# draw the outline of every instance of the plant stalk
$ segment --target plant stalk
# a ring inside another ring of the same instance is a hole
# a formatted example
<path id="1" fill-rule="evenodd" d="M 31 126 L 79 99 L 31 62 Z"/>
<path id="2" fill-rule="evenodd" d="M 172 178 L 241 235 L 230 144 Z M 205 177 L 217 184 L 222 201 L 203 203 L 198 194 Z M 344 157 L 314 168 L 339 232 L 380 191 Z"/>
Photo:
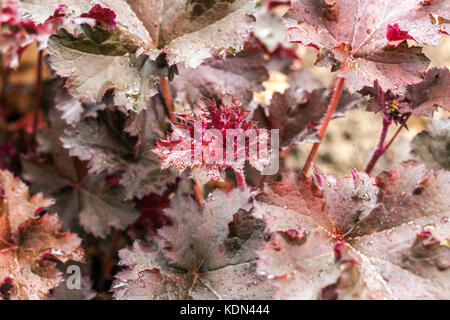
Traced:
<path id="1" fill-rule="evenodd" d="M 176 118 L 174 113 L 173 102 L 171 97 L 169 85 L 168 81 L 166 77 L 160 76 L 160 82 L 162 94 L 167 110 L 173 123 L 176 123 Z"/>
<path id="2" fill-rule="evenodd" d="M 339 102 L 340 97 L 342 93 L 345 79 L 339 77 L 338 82 L 331 101 L 328 107 L 328 109 L 319 132 L 318 134 L 319 142 L 314 144 L 312 149 L 309 155 L 303 168 L 303 171 L 306 176 L 318 151 L 321 142 L 325 134 L 328 125 L 330 121 Z"/>
<path id="3" fill-rule="evenodd" d="M 246 184 L 245 177 L 239 172 L 234 172 L 236 173 L 236 177 L 239 188 L 240 187 L 244 189 L 246 188 Z"/>
<path id="4" fill-rule="evenodd" d="M 117 251 L 118 243 L 119 245 L 119 240 L 121 239 L 123 232 L 122 230 L 116 230 L 116 231 L 112 240 L 111 246 L 108 252 L 103 256 L 102 263 L 102 270 L 100 282 L 100 287 L 102 291 L 103 289 L 106 281 L 110 279 L 111 279 L 111 272 L 113 267 L 113 263 L 112 260 Z"/>
<path id="5" fill-rule="evenodd" d="M 394 141 L 400 132 L 402 130 L 403 126 L 400 126 L 392 137 L 389 142 L 385 145 L 384 149 L 385 153 L 386 151 L 391 145 Z"/>
<path id="6" fill-rule="evenodd" d="M 384 116 L 383 119 L 383 124 L 382 128 L 376 149 L 373 153 L 371 158 L 368 163 L 365 169 L 365 173 L 370 174 L 378 160 L 383 155 L 387 148 L 385 146 L 385 141 L 387 136 L 388 130 L 392 122 L 393 121 L 386 116 Z"/>

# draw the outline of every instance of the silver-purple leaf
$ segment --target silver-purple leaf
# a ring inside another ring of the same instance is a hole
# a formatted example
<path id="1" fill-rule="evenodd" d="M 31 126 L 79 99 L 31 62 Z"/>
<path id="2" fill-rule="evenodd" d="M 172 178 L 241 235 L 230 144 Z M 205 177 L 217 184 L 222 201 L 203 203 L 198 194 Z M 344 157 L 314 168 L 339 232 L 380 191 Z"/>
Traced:
<path id="1" fill-rule="evenodd" d="M 360 0 L 356 2 L 352 0 L 330 1 L 302 0 L 292 0 L 291 8 L 286 15 L 286 23 L 291 41 L 300 42 L 305 45 L 312 44 L 318 46 L 321 52 L 320 57 L 324 64 L 333 65 L 338 75 L 347 79 L 347 87 L 354 92 L 365 86 L 370 85 L 377 79 L 384 91 L 389 89 L 403 91 L 407 85 L 419 82 L 421 72 L 425 71 L 429 61 L 421 52 L 420 47 L 409 47 L 404 43 L 392 45 L 386 35 L 388 28 L 396 25 L 403 31 L 408 32 L 409 36 L 413 37 L 418 45 L 436 45 L 439 39 L 446 31 L 447 26 L 438 22 L 450 18 L 450 3 L 445 0 L 438 0 L 425 3 L 420 0 L 404 0 L 393 2 L 382 2 L 378 0 Z"/>
<path id="2" fill-rule="evenodd" d="M 257 203 L 256 217 L 265 219 L 268 230 L 273 233 L 273 239 L 260 252 L 258 270 L 272 279 L 277 287 L 277 298 L 282 299 L 448 299 L 450 295 L 450 248 L 448 244 L 450 233 L 448 219 L 450 176 L 449 171 L 429 172 L 421 165 L 413 163 L 398 164 L 391 172 L 384 172 L 374 179 L 362 173 L 353 172 L 351 177 L 336 178 L 324 175 L 316 170 L 314 179 L 306 177 L 301 173 L 288 175 L 282 183 L 274 183 L 267 187 L 261 202 Z"/>
<path id="3" fill-rule="evenodd" d="M 165 211 L 173 222 L 171 226 L 166 226 L 159 230 L 161 239 L 149 246 L 136 241 L 132 248 L 122 249 L 119 254 L 121 259 L 120 264 L 128 267 L 116 275 L 112 288 L 115 299 L 265 299 L 270 298 L 273 292 L 271 286 L 255 273 L 257 256 L 256 251 L 264 244 L 264 222 L 251 216 L 246 210 L 252 208 L 249 202 L 250 190 L 233 189 L 228 195 L 222 190 L 214 191 L 203 204 L 203 209 L 199 208 L 196 202 L 191 198 L 177 196 L 171 200 L 171 207 Z"/>

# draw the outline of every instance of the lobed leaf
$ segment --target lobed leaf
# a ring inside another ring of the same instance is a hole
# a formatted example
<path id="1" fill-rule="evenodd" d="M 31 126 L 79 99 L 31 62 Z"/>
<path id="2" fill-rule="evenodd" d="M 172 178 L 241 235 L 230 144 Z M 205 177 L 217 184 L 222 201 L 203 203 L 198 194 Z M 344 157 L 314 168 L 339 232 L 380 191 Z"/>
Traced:
<path id="1" fill-rule="evenodd" d="M 316 89 L 309 92 L 298 86 L 292 86 L 283 93 L 276 92 L 273 96 L 269 105 L 265 107 L 260 106 L 253 115 L 253 119 L 261 123 L 261 125 L 267 128 L 280 130 L 280 147 L 286 148 L 293 144 L 302 145 L 309 142 L 318 142 L 316 125 L 320 125 L 327 111 L 331 98 L 331 93 L 326 88 Z M 353 108 L 360 102 L 360 98 L 345 91 L 342 94 L 335 112 L 334 118 L 342 116 L 344 112 Z"/>
<path id="2" fill-rule="evenodd" d="M 113 111 L 105 111 L 99 114 L 99 119 L 85 119 L 72 128 L 67 128 L 61 138 L 64 147 L 68 149 L 71 156 L 77 157 L 83 161 L 88 161 L 89 171 L 95 174 L 106 173 L 120 175 L 120 183 L 124 188 L 126 200 L 135 197 L 141 198 L 152 192 L 161 193 L 169 182 L 174 181 L 175 177 L 169 170 L 161 170 L 159 161 L 152 151 L 156 143 L 154 139 L 163 137 L 167 126 L 165 112 L 158 96 L 152 98 L 150 107 L 138 114 L 133 115 L 127 120 L 121 112 Z"/>
<path id="3" fill-rule="evenodd" d="M 450 113 L 450 98 L 447 92 L 448 88 L 450 88 L 450 72 L 448 68 L 432 68 L 422 75 L 423 80 L 416 84 L 408 86 L 405 96 L 410 101 L 410 107 L 404 111 L 409 111 L 416 116 L 432 116 L 439 106 Z"/>
<path id="4" fill-rule="evenodd" d="M 234 56 L 228 56 L 224 59 L 217 57 L 207 59 L 204 63 L 194 69 L 190 69 L 182 66 L 178 68 L 179 74 L 170 85 L 174 93 L 175 101 L 184 106 L 197 104 L 201 98 L 205 97 L 211 99 L 220 99 L 223 95 L 228 94 L 242 99 L 244 103 L 249 103 L 253 97 L 253 92 L 258 92 L 263 90 L 262 82 L 266 81 L 269 77 L 268 73 L 264 66 L 264 58 L 259 54 L 242 53 Z"/>
<path id="5" fill-rule="evenodd" d="M 191 169 L 191 177 L 204 183 L 210 180 L 224 180 L 226 168 L 233 168 L 237 173 L 242 173 L 246 159 L 255 168 L 261 171 L 270 163 L 269 152 L 261 147 L 263 142 L 263 130 L 256 129 L 256 123 L 246 120 L 249 115 L 249 111 L 242 108 L 242 101 L 226 94 L 222 99 L 220 106 L 215 100 L 204 99 L 191 110 L 179 115 L 183 121 L 174 125 L 173 133 L 169 134 L 166 140 L 158 140 L 153 152 L 161 159 L 161 165 L 162 169 L 177 168 L 181 173 L 188 168 Z M 253 138 L 246 139 L 244 134 L 254 133 Z M 230 138 L 233 131 L 237 133 L 236 138 Z M 249 152 L 250 149 L 257 152 Z"/>
<path id="6" fill-rule="evenodd" d="M 261 249 L 258 270 L 274 279 L 277 289 L 277 299 L 446 299 L 450 296 L 449 269 L 450 249 L 447 244 L 450 231 L 448 221 L 448 192 L 450 176 L 448 172 L 428 172 L 423 165 L 412 163 L 398 164 L 391 172 L 383 172 L 374 179 L 363 173 L 354 172 L 352 177 L 335 178 L 325 175 L 316 169 L 315 178 L 307 178 L 301 173 L 291 173 L 280 183 L 274 183 L 267 187 L 261 203 L 257 203 L 256 217 L 265 219 L 268 228 L 273 234 L 273 240 Z"/>
<path id="7" fill-rule="evenodd" d="M 24 183 L 7 171 L 0 171 L 1 195 L 2 206 L 0 210 L 0 284 L 9 283 L 10 287 L 7 293 L 3 292 L 0 298 L 5 298 L 5 294 L 10 299 L 34 299 L 47 299 L 51 297 L 49 291 L 57 286 L 62 280 L 62 275 L 56 268 L 55 263 L 46 259 L 50 258 L 65 262 L 69 260 L 80 261 L 84 259 L 84 254 L 81 248 L 81 239 L 69 232 L 60 233 L 61 225 L 56 214 L 46 214 L 39 216 L 40 212 L 53 203 L 53 200 L 44 198 L 42 194 L 37 194 L 30 198 L 27 187 Z"/>
<path id="8" fill-rule="evenodd" d="M 106 183 L 107 174 L 93 175 L 87 175 L 86 165 L 77 159 L 70 157 L 68 151 L 64 149 L 59 139 L 65 127 L 61 120 L 57 120 L 59 115 L 53 111 L 52 127 L 43 129 L 38 133 L 38 141 L 40 141 L 40 151 L 48 157 L 44 160 L 28 157 L 23 159 L 22 164 L 24 168 L 23 176 L 26 181 L 30 182 L 32 191 L 42 190 L 47 195 L 57 199 L 57 203 L 48 209 L 52 212 L 59 212 L 65 227 L 77 228 L 79 224 L 88 232 L 103 238 L 110 234 L 111 228 L 124 229 L 138 218 L 138 214 L 131 204 L 124 201 L 125 191 L 119 187 L 109 187 Z"/>
<path id="9" fill-rule="evenodd" d="M 78 1 L 70 0 L 65 3 L 70 10 L 67 15 L 70 21 L 58 35 L 53 36 L 49 44 L 52 68 L 61 76 L 68 78 L 67 86 L 71 94 L 83 101 L 99 102 L 107 90 L 114 89 L 115 104 L 138 112 L 145 109 L 150 98 L 157 93 L 155 76 L 170 76 L 171 72 L 170 66 L 181 63 L 190 68 L 194 68 L 215 54 L 223 55 L 230 51 L 234 53 L 241 51 L 254 22 L 254 18 L 250 16 L 254 10 L 255 4 L 253 0 L 241 0 L 231 1 L 217 0 L 208 2 L 180 0 L 172 1 L 145 1 L 141 0 L 129 1 L 123 0 L 99 1 L 93 9 L 91 2 L 86 0 Z M 40 21 L 52 11 L 58 3 L 58 1 L 24 0 L 24 8 L 27 14 L 36 21 Z M 99 28 L 105 21 L 110 24 L 105 28 Z M 95 9 L 101 13 L 95 14 Z"/>
<path id="10" fill-rule="evenodd" d="M 401 124 L 406 127 L 406 122 L 411 115 L 419 117 L 432 117 L 435 111 L 440 107 L 447 111 L 450 110 L 448 106 L 449 100 L 446 94 L 446 89 L 450 87 L 450 71 L 446 68 L 433 68 L 421 75 L 422 81 L 413 85 L 408 85 L 404 94 L 397 94 L 390 90 L 384 91 L 377 80 L 375 80 L 373 86 L 366 86 L 359 91 L 362 95 L 366 95 L 370 96 L 367 109 L 369 111 L 378 112 L 382 111 L 389 119 Z"/>
<path id="11" fill-rule="evenodd" d="M 333 65 L 332 71 L 337 71 L 338 76 L 346 78 L 348 89 L 356 91 L 378 80 L 383 90 L 391 89 L 397 92 L 402 92 L 408 84 L 420 82 L 420 75 L 427 68 L 429 61 L 422 53 L 421 48 L 417 47 L 409 47 L 404 40 L 400 44 L 391 45 L 391 28 L 398 28 L 398 33 L 405 32 L 416 41 L 417 45 L 436 45 L 440 37 L 446 32 L 446 25 L 438 22 L 450 18 L 450 3 L 445 0 L 437 0 L 426 4 L 419 0 L 406 0 L 382 3 L 378 0 L 361 0 L 356 3 L 352 0 L 334 1 L 292 0 L 291 8 L 286 15 L 286 23 L 291 41 L 316 45 L 320 51 L 319 59 L 322 64 Z"/>
<path id="12" fill-rule="evenodd" d="M 256 251 L 264 242 L 264 222 L 254 218 L 247 211 L 251 206 L 249 202 L 250 190 L 235 189 L 228 194 L 221 190 L 214 191 L 204 203 L 202 211 L 192 198 L 177 196 L 172 199 L 171 208 L 164 210 L 172 221 L 172 225 L 164 227 L 158 231 L 162 239 L 148 246 L 136 240 L 132 248 L 123 249 L 118 253 L 121 259 L 120 264 L 128 267 L 116 275 L 112 289 L 115 299 L 265 299 L 270 297 L 272 293 L 271 287 L 255 274 Z"/>

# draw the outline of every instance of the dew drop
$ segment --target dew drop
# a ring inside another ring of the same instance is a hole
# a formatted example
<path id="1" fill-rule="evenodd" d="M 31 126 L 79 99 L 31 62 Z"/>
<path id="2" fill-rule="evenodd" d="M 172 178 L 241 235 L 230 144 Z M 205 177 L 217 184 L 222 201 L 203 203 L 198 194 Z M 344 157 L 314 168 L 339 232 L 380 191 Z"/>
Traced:
<path id="1" fill-rule="evenodd" d="M 436 228 L 436 225 L 432 223 L 430 224 L 428 224 L 423 227 L 424 230 L 432 230 Z"/>
<path id="2" fill-rule="evenodd" d="M 366 192 L 362 197 L 362 199 L 366 201 L 370 201 L 371 199 L 368 193 Z"/>
<path id="3" fill-rule="evenodd" d="M 391 237 L 393 232 L 392 230 L 388 230 L 386 234 L 387 240 L 391 242 L 393 241 Z"/>

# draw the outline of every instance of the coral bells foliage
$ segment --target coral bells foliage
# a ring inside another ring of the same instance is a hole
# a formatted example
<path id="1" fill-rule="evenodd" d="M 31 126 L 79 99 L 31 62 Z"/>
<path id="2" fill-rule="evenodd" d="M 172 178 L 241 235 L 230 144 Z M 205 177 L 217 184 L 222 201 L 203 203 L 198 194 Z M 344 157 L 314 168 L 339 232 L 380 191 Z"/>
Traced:
<path id="1" fill-rule="evenodd" d="M 108 30 L 112 30 L 116 25 L 116 16 L 115 12 L 107 8 L 103 8 L 100 4 L 96 4 L 88 13 L 85 13 L 81 14 L 80 18 L 91 19 L 95 21 L 95 25 L 106 26 Z"/>
<path id="2" fill-rule="evenodd" d="M 34 42 L 34 38 L 37 33 L 36 26 L 33 22 L 21 20 L 21 13 L 19 5 L 20 1 L 18 0 L 9 0 L 1 3 L 0 22 L 0 45 L 2 57 L 5 61 L 6 66 L 13 68 L 17 68 L 19 65 L 19 58 L 23 50 L 29 45 Z"/>
<path id="3" fill-rule="evenodd" d="M 337 178 L 325 175 L 316 167 L 315 178 L 307 177 L 301 173 L 291 173 L 280 183 L 274 183 L 265 189 L 265 194 L 257 206 L 256 217 L 265 219 L 268 231 L 273 232 L 273 238 L 260 252 L 258 270 L 272 278 L 277 288 L 276 297 L 285 299 L 450 299 L 450 247 L 448 242 L 450 231 L 448 220 L 450 177 L 448 172 L 428 172 L 422 164 L 406 163 L 399 165 L 389 172 L 383 172 L 375 178 L 354 171 L 351 177 Z"/>
<path id="4" fill-rule="evenodd" d="M 396 123 L 406 126 L 406 121 L 410 115 L 421 117 L 431 117 L 439 106 L 446 111 L 450 111 L 450 96 L 444 92 L 450 88 L 450 73 L 448 69 L 443 69 L 433 68 L 422 75 L 422 81 L 416 84 L 407 86 L 405 93 L 401 95 L 394 93 L 391 90 L 383 91 L 377 79 L 371 88 L 367 86 L 359 91 L 362 95 L 368 95 L 370 99 L 367 110 L 375 112 L 383 112 L 386 117 Z"/>
<path id="5" fill-rule="evenodd" d="M 387 40 L 391 42 L 407 40 L 416 40 L 411 36 L 409 35 L 407 31 L 402 31 L 397 23 L 393 25 L 389 25 L 387 26 L 386 35 Z"/>
<path id="6" fill-rule="evenodd" d="M 319 64 L 324 65 L 331 65 L 338 76 L 346 78 L 349 90 L 359 90 L 365 85 L 371 85 L 377 78 L 382 90 L 402 91 L 407 85 L 421 81 L 417 75 L 426 70 L 429 61 L 418 45 L 436 45 L 441 37 L 448 31 L 448 25 L 441 22 L 450 20 L 450 2 L 446 0 L 437 0 L 426 2 L 419 0 L 386 1 L 368 0 L 355 1 L 351 0 L 331 1 L 321 0 L 293 0 L 285 21 L 291 41 L 307 45 L 311 43 L 319 48 Z M 416 46 L 409 47 L 405 41 L 398 43 L 400 40 L 414 39 Z"/>
<path id="7" fill-rule="evenodd" d="M 158 235 L 158 229 L 171 224 L 171 219 L 163 212 L 170 207 L 170 197 L 173 196 L 177 189 L 180 181 L 176 181 L 176 183 L 170 184 L 165 192 L 161 195 L 152 193 L 136 201 L 136 209 L 140 212 L 140 216 L 133 224 L 129 226 L 129 233 L 131 237 L 138 238 L 142 236 L 146 236 L 150 238 Z"/>
<path id="8" fill-rule="evenodd" d="M 450 299 L 450 118 L 444 116 L 450 109 L 450 70 L 439 60 L 432 61 L 424 47 L 446 42 L 450 29 L 450 0 L 293 0 L 289 1 L 219 0 L 141 0 L 0 0 L 0 52 L 2 61 L 0 99 L 0 299 L 312 299 Z M 383 123 L 378 142 L 362 173 L 362 159 L 369 148 L 364 118 Z M 37 53 L 39 63 L 20 66 L 20 55 L 31 45 L 37 45 Z M 387 149 L 404 161 L 396 164 L 385 156 Z M 413 139 L 401 127 L 420 131 Z M 402 145 L 396 139 L 411 140 L 410 151 Z M 308 62 L 311 52 L 317 58 L 314 67 Z M 324 163 L 332 172 L 325 173 L 317 164 Z M 332 174 L 348 170 L 352 174 L 341 177 Z M 67 284 L 81 284 L 75 290 Z M 30 73 L 37 82 L 27 81 Z M 397 125 L 394 135 L 388 129 Z"/>
<path id="9" fill-rule="evenodd" d="M 65 262 L 69 260 L 82 261 L 84 254 L 80 246 L 82 240 L 70 232 L 60 233 L 61 224 L 56 214 L 52 215 L 48 214 L 39 215 L 45 208 L 52 204 L 54 200 L 43 198 L 42 194 L 37 194 L 30 198 L 27 186 L 7 171 L 0 171 L 1 204 L 0 213 L 0 283 L 6 286 L 6 290 L 2 290 L 0 298 L 15 299 L 46 299 L 51 297 L 49 290 L 54 288 L 62 282 L 62 273 L 56 269 L 56 263 L 48 259 Z"/>
<path id="10" fill-rule="evenodd" d="M 161 239 L 156 239 L 152 245 L 147 245 L 139 241 L 134 242 L 133 246 L 119 251 L 120 265 L 127 267 L 117 275 L 112 290 L 116 299 L 148 299 L 152 300 L 169 299 L 269 299 L 273 293 L 273 287 L 256 273 L 256 250 L 264 244 L 264 222 L 247 213 L 252 207 L 251 198 L 252 192 L 248 189 L 235 189 L 227 194 L 221 190 L 214 191 L 204 203 L 202 210 L 192 198 L 179 196 L 171 199 L 171 207 L 164 211 L 172 221 L 171 225 L 160 229 Z"/>
<path id="11" fill-rule="evenodd" d="M 268 132 L 264 129 L 257 129 L 256 123 L 246 120 L 249 115 L 249 111 L 243 109 L 241 100 L 225 95 L 219 107 L 215 100 L 206 99 L 201 102 L 189 113 L 179 114 L 181 122 L 175 125 L 173 133 L 168 136 L 167 140 L 159 140 L 154 151 L 161 159 L 162 168 L 176 167 L 182 173 L 187 167 L 191 169 L 192 177 L 206 183 L 211 179 L 223 180 L 225 176 L 225 169 L 229 167 L 234 169 L 237 173 L 242 174 L 246 159 L 254 167 L 259 170 L 263 170 L 270 162 L 268 149 Z"/>
<path id="12" fill-rule="evenodd" d="M 62 2 L 69 7 L 68 22 L 64 24 L 63 31 L 52 37 L 48 47 L 52 57 L 49 62 L 58 75 L 68 78 L 67 86 L 71 94 L 80 100 L 100 102 L 107 91 L 114 88 L 114 104 L 136 111 L 144 110 L 150 97 L 158 93 L 156 77 L 169 74 L 168 67 L 181 63 L 190 68 L 195 68 L 201 65 L 203 61 L 216 55 L 224 56 L 228 53 L 236 53 L 242 50 L 255 22 L 253 16 L 256 4 L 256 0 L 220 0 L 207 2 L 186 0 L 175 0 L 171 5 L 178 10 L 167 10 L 165 3 L 160 1 L 135 1 L 119 0 L 109 1 L 101 0 L 94 2 L 90 0 L 66 0 Z M 52 14 L 58 1 L 24 0 L 24 10 L 40 23 Z M 94 30 L 86 30 L 82 25 L 89 24 Z M 163 57 L 163 64 L 156 61 L 158 57 Z"/>

